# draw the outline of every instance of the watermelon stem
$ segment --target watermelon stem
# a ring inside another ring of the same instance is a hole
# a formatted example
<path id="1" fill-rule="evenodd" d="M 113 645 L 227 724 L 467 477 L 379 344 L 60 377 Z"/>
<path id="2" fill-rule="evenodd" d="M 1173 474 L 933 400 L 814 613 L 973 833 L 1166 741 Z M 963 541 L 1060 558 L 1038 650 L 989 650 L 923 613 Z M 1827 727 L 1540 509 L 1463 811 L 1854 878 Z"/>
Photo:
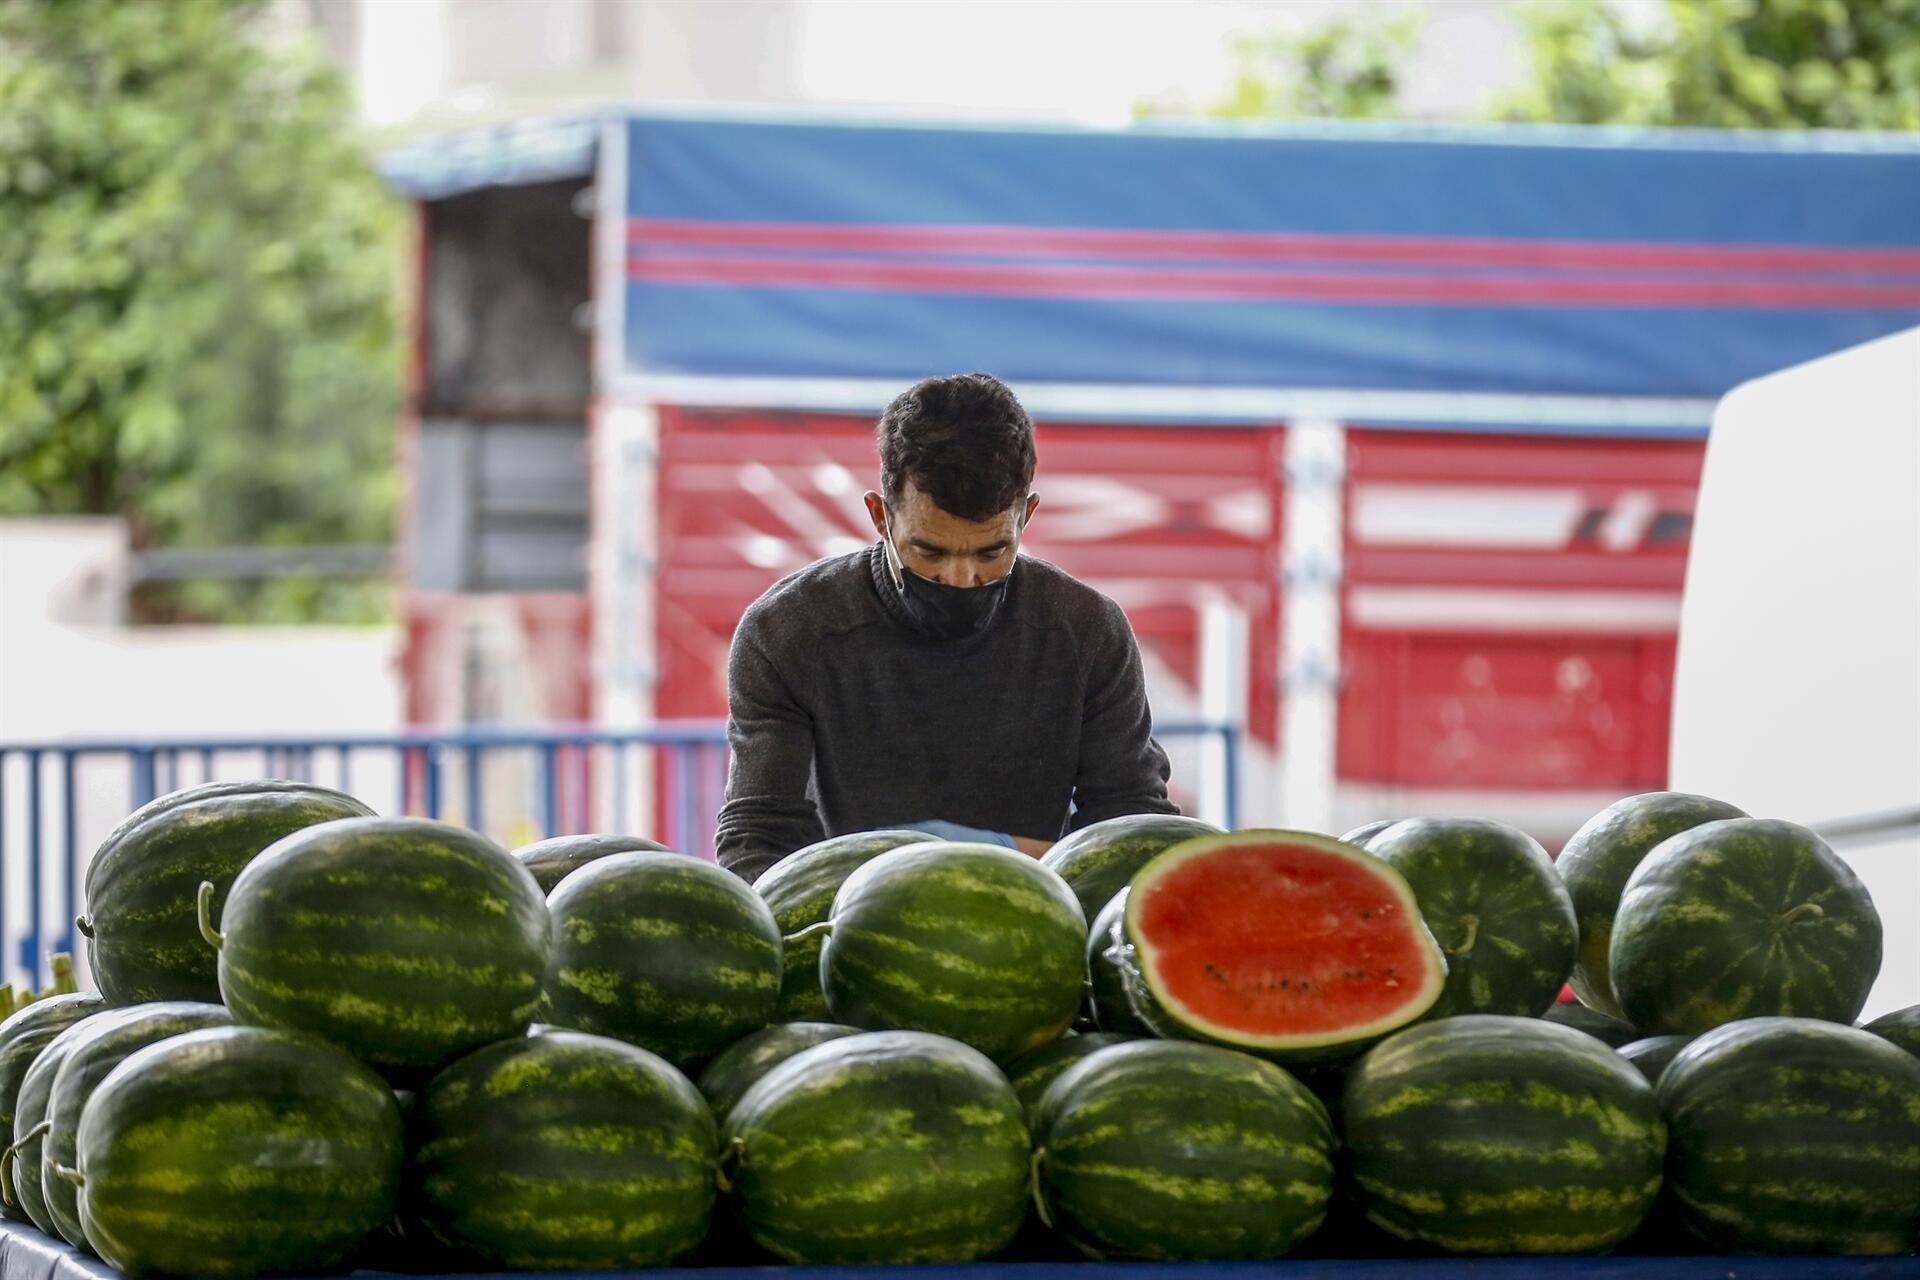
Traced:
<path id="1" fill-rule="evenodd" d="M 51 987 L 44 994 L 71 994 L 77 992 L 78 988 L 74 975 L 71 955 L 67 953 L 54 953 L 49 962 L 53 980 Z"/>
<path id="2" fill-rule="evenodd" d="M 77 1169 L 61 1164 L 55 1164 L 53 1169 L 54 1174 L 77 1188 L 84 1187 L 85 1181 L 84 1176 Z"/>
<path id="3" fill-rule="evenodd" d="M 1448 955 L 1463 956 L 1470 953 L 1477 939 L 1477 933 L 1479 922 L 1477 915 L 1468 914 L 1462 917 L 1465 927 L 1465 936 L 1458 947 L 1445 948 Z"/>
<path id="4" fill-rule="evenodd" d="M 211 917 L 211 909 L 215 888 L 212 882 L 204 881 L 199 885 L 196 901 L 198 924 L 200 932 L 205 940 L 217 950 L 224 945 L 224 935 L 214 928 Z"/>
<path id="5" fill-rule="evenodd" d="M 811 925 L 783 938 L 783 945 L 792 945 L 819 937 L 825 936 L 831 932 L 833 923 L 830 919 Z"/>
<path id="6" fill-rule="evenodd" d="M 91 940 L 95 937 L 92 920 L 89 914 L 81 914 L 75 918 L 75 927 L 81 935 Z"/>
<path id="7" fill-rule="evenodd" d="M 18 1209 L 22 1207 L 15 1196 L 13 1188 L 13 1167 L 16 1160 L 17 1146 L 10 1144 L 0 1154 L 0 1200 L 9 1208 Z"/>
<path id="8" fill-rule="evenodd" d="M 720 1154 L 716 1169 L 716 1186 L 721 1193 L 730 1194 L 734 1189 L 734 1182 L 728 1171 L 732 1168 L 737 1169 L 745 1164 L 745 1141 L 743 1137 L 735 1135 L 728 1143 Z"/>
<path id="9" fill-rule="evenodd" d="M 1046 1153 L 1046 1147 L 1035 1148 L 1030 1157 L 1029 1176 L 1030 1194 L 1037 1215 L 1043 1225 L 1051 1231 L 1054 1227 L 1054 1223 L 1042 1192 L 1040 1172 L 1040 1164 Z"/>
<path id="10" fill-rule="evenodd" d="M 1783 929 L 1791 927 L 1805 920 L 1820 920 L 1824 918 L 1824 911 L 1817 903 L 1805 902 L 1794 907 L 1779 918 L 1778 927 Z"/>

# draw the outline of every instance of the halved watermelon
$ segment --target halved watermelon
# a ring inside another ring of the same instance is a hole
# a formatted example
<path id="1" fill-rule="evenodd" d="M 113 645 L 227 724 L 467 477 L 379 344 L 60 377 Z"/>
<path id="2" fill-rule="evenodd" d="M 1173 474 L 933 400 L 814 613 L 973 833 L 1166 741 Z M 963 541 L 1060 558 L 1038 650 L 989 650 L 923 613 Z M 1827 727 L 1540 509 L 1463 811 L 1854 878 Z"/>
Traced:
<path id="1" fill-rule="evenodd" d="M 1154 858 L 1135 875 L 1120 924 L 1124 938 L 1118 958 L 1136 1007 L 1159 1035 L 1230 1044 L 1286 1063 L 1334 1060 L 1418 1018 L 1434 1004 L 1445 986 L 1447 965 L 1419 910 L 1412 889 L 1396 869 L 1361 849 L 1319 834 L 1257 829 L 1185 842 Z"/>

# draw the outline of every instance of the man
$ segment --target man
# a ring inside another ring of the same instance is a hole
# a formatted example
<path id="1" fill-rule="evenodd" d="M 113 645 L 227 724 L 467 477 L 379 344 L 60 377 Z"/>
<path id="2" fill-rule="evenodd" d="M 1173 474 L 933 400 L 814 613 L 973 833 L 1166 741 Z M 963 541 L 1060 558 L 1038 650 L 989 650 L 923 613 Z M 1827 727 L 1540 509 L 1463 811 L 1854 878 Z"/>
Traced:
<path id="1" fill-rule="evenodd" d="M 733 638 L 728 675 L 732 766 L 717 832 L 717 859 L 750 881 L 785 854 L 829 835 L 900 826 L 944 838 L 989 841 L 1039 857 L 1065 830 L 1123 814 L 1177 812 L 1167 798 L 1168 758 L 1153 740 L 1138 648 L 1123 612 L 1112 601 L 1046 562 L 1018 557 L 1019 540 L 1040 499 L 1031 490 L 1035 459 L 1031 422 L 1010 389 L 991 376 L 972 374 L 925 380 L 893 400 L 877 426 L 882 488 L 864 497 L 879 543 L 859 552 L 819 562 L 780 581 L 747 610 Z"/>

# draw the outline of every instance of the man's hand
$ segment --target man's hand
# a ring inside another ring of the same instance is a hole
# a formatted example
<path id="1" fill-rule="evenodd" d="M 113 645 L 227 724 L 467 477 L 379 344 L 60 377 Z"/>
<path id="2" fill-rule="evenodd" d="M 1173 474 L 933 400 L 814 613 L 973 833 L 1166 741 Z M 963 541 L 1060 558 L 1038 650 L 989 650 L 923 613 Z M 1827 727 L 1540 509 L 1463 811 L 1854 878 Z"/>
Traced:
<path id="1" fill-rule="evenodd" d="M 969 842 L 995 844 L 1039 859 L 1051 848 L 1052 842 L 1026 838 L 938 819 L 932 819 L 902 824 L 904 829 L 922 832 L 938 839 L 953 842 Z"/>

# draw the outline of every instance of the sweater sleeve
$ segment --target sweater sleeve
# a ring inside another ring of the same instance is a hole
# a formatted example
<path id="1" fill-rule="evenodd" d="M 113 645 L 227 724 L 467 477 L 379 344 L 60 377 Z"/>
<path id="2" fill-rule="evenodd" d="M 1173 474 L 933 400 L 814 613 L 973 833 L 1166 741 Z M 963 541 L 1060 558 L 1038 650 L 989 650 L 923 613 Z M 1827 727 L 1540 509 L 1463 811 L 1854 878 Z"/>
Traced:
<path id="1" fill-rule="evenodd" d="M 1168 797 L 1169 759 L 1151 735 L 1151 714 L 1144 683 L 1143 667 L 1137 644 L 1123 610 L 1108 600 L 1087 652 L 1088 672 L 1082 712 L 1081 751 L 1075 778 L 1072 830 L 1109 818 L 1139 813 L 1178 813 Z"/>
<path id="2" fill-rule="evenodd" d="M 719 813 L 716 835 L 716 861 L 750 882 L 787 853 L 824 838 L 824 828 L 809 789 L 814 753 L 813 719 L 762 645 L 756 612 L 749 611 L 736 631 L 728 660 L 728 735 L 732 756 L 724 803 Z"/>

